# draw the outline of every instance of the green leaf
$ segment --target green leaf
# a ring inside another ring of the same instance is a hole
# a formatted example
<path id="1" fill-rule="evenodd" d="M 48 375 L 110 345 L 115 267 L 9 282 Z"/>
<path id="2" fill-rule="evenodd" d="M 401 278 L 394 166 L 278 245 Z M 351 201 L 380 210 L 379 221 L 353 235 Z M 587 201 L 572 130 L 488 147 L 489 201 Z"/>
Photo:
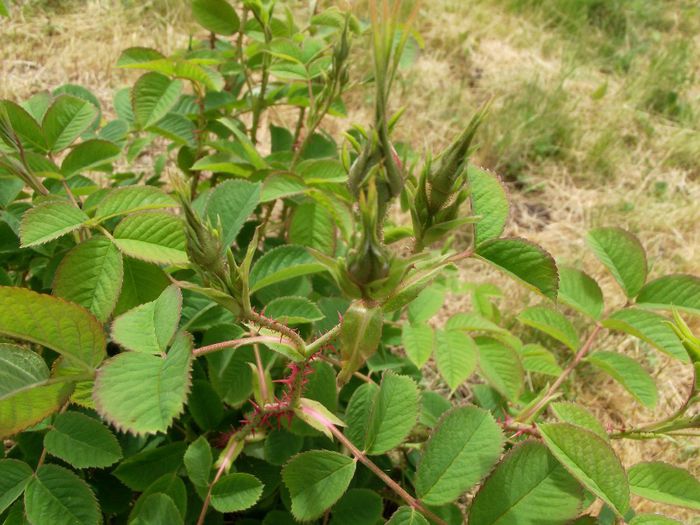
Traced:
<path id="1" fill-rule="evenodd" d="M 480 220 L 475 226 L 475 246 L 485 241 L 497 238 L 503 233 L 509 214 L 509 204 L 505 188 L 499 177 L 495 174 L 472 165 L 468 165 L 467 174 L 469 182 L 470 194 L 473 215 L 481 216 Z"/>
<path id="2" fill-rule="evenodd" d="M 321 272 L 326 268 L 320 263 L 302 246 L 285 245 L 270 250 L 257 260 L 250 273 L 250 290 L 254 292 L 270 285 L 296 277 Z"/>
<path id="3" fill-rule="evenodd" d="M 5 208 L 16 199 L 24 187 L 23 181 L 13 177 L 0 177 L 0 208 Z"/>
<path id="4" fill-rule="evenodd" d="M 228 153 L 216 153 L 198 159 L 189 169 L 193 171 L 208 171 L 220 173 L 224 173 L 234 175 L 241 177 L 248 177 L 250 174 L 250 167 L 241 160 Z"/>
<path id="5" fill-rule="evenodd" d="M 24 213 L 20 226 L 20 236 L 22 243 L 22 247 L 30 247 L 39 245 L 58 238 L 79 228 L 89 219 L 84 212 L 67 201 L 55 200 L 35 206 Z"/>
<path id="6" fill-rule="evenodd" d="M 39 384 L 47 380 L 49 376 L 49 370 L 42 357 L 29 349 L 14 345 L 0 342 L 0 396 L 4 397 L 8 395 L 32 385 Z"/>
<path id="7" fill-rule="evenodd" d="M 180 217 L 164 212 L 148 212 L 128 216 L 119 223 L 114 231 L 114 242 L 124 254 L 150 262 L 162 264 L 186 264 L 188 260 L 185 250 L 185 238 L 184 225 Z"/>
<path id="8" fill-rule="evenodd" d="M 90 131 L 95 131 L 99 124 L 99 119 L 101 118 L 100 105 L 99 99 L 89 90 L 82 86 L 75 84 L 63 84 L 52 91 L 53 97 L 57 97 L 63 94 L 67 94 L 89 102 L 98 109 L 98 116 L 92 124 Z"/>
<path id="9" fill-rule="evenodd" d="M 28 385 L 28 388 L 0 397 L 0 437 L 7 437 L 38 423 L 53 413 L 57 412 L 69 399 L 75 385 L 66 378 L 60 378 L 55 380 L 50 379 L 40 384 Z"/>
<path id="10" fill-rule="evenodd" d="M 0 16 L 10 17 L 9 5 L 8 0 L 0 0 Z"/>
<path id="11" fill-rule="evenodd" d="M 419 423 L 431 429 L 436 426 L 440 417 L 448 410 L 452 407 L 451 403 L 441 395 L 435 392 L 429 391 L 423 391 L 421 394 L 421 408 L 419 416 Z"/>
<path id="12" fill-rule="evenodd" d="M 192 417 L 199 428 L 204 431 L 216 429 L 223 418 L 224 414 L 224 408 L 223 403 L 219 395 L 212 385 L 210 381 L 199 379 L 192 382 L 192 388 L 188 402 L 188 409 Z"/>
<path id="13" fill-rule="evenodd" d="M 382 498 L 377 493 L 372 490 L 359 488 L 360 489 L 349 489 L 333 508 L 331 516 L 330 525 L 376 525 L 381 519 L 383 508 Z"/>
<path id="14" fill-rule="evenodd" d="M 171 500 L 172 506 L 166 505 L 171 508 L 165 512 L 171 517 L 174 523 L 181 523 L 186 515 L 187 511 L 187 504 L 188 490 L 176 471 L 172 471 L 161 476 L 151 483 L 147 487 L 138 498 L 129 515 L 129 524 L 135 518 L 149 512 L 147 508 L 149 503 L 149 499 L 152 495 L 159 494 L 165 495 Z"/>
<path id="15" fill-rule="evenodd" d="M 222 244 L 227 247 L 234 242 L 243 225 L 259 203 L 261 184 L 240 180 L 230 180 L 217 185 L 208 197 L 205 210 L 205 215 L 215 227 L 220 221 L 222 229 Z"/>
<path id="16" fill-rule="evenodd" d="M 352 441 L 370 455 L 382 454 L 398 446 L 406 437 L 415 425 L 417 420 L 419 395 L 415 383 L 408 377 L 388 372 L 383 375 L 380 387 L 357 389 L 352 398 L 346 416 L 348 426 L 346 433 Z"/>
<path id="17" fill-rule="evenodd" d="M 39 91 L 21 103 L 21 105 L 38 122 L 43 119 L 49 107 L 57 94 L 60 94 L 58 89 L 54 91 L 53 95 L 48 91 Z"/>
<path id="18" fill-rule="evenodd" d="M 324 191 L 319 188 L 314 188 L 309 192 L 309 196 L 319 205 L 323 207 L 330 215 L 339 231 L 340 235 L 346 240 L 352 235 L 353 227 L 353 215 L 348 203 L 339 196 L 329 191 Z"/>
<path id="19" fill-rule="evenodd" d="M 72 302 L 79 304 L 92 312 L 99 321 L 104 322 L 109 318 L 116 305 L 122 285 L 123 275 L 123 263 L 121 254 L 115 245 L 109 240 L 103 237 L 93 237 L 71 249 L 61 262 L 57 270 L 53 285 L 53 294 Z"/>
<path id="20" fill-rule="evenodd" d="M 433 318 L 442 307 L 444 302 L 446 293 L 442 287 L 435 286 L 431 286 L 422 290 L 413 302 L 411 302 L 408 308 L 408 316 L 410 323 L 415 324 L 425 322 Z"/>
<path id="21" fill-rule="evenodd" d="M 450 317 L 445 325 L 445 330 L 459 330 L 472 331 L 489 332 L 506 335 L 508 331 L 493 322 L 474 312 L 460 312 Z"/>
<path id="22" fill-rule="evenodd" d="M 88 101 L 69 95 L 62 95 L 57 97 L 44 116 L 42 126 L 47 145 L 52 153 L 60 152 L 71 144 L 95 121 L 99 110 Z"/>
<path id="23" fill-rule="evenodd" d="M 603 326 L 629 334 L 646 342 L 668 355 L 686 363 L 690 361 L 687 352 L 671 327 L 668 320 L 662 316 L 654 313 L 636 308 L 626 308 L 613 313 L 608 319 L 603 321 Z"/>
<path id="24" fill-rule="evenodd" d="M 476 341 L 478 349 L 479 370 L 490 385 L 505 397 L 513 401 L 517 400 L 524 386 L 524 372 L 519 353 L 500 341 L 490 337 L 477 337 Z"/>
<path id="25" fill-rule="evenodd" d="M 196 128 L 194 123 L 187 118 L 179 114 L 173 113 L 169 113 L 156 123 L 148 127 L 147 130 L 158 134 L 180 145 L 186 145 L 196 149 Z"/>
<path id="26" fill-rule="evenodd" d="M 378 391 L 370 408 L 364 449 L 370 455 L 382 454 L 394 448 L 403 442 L 415 425 L 417 419 L 419 394 L 415 383 L 411 378 L 387 372 L 383 377 Z"/>
<path id="27" fill-rule="evenodd" d="M 572 402 L 554 402 L 549 405 L 557 418 L 563 422 L 570 423 L 581 427 L 594 433 L 608 442 L 609 438 L 607 433 L 598 419 L 588 410 L 582 406 Z"/>
<path id="28" fill-rule="evenodd" d="M 124 258 L 124 276 L 121 293 L 114 313 L 118 315 L 140 304 L 156 299 L 161 293 L 170 283 L 170 281 L 164 271 L 156 265 L 135 259 L 129 258 Z"/>
<path id="29" fill-rule="evenodd" d="M 661 515 L 655 514 L 637 514 L 630 522 L 629 520 L 629 525 L 682 525 L 682 523 L 673 519 Z"/>
<path id="30" fill-rule="evenodd" d="M 619 353 L 604 351 L 598 351 L 587 356 L 585 360 L 597 368 L 605 372 L 618 382 L 643 405 L 648 408 L 654 408 L 658 401 L 658 393 L 656 385 L 649 373 L 635 360 Z"/>
<path id="31" fill-rule="evenodd" d="M 684 507 L 700 511 L 700 481 L 684 469 L 661 462 L 645 462 L 634 465 L 629 471 L 629 482 L 632 493 L 639 496 L 650 500 Z"/>
<path id="32" fill-rule="evenodd" d="M 632 298 L 638 294 L 647 279 L 647 265 L 646 254 L 643 247 L 637 238 L 629 232 L 620 228 L 612 227 L 610 228 L 599 228 L 589 231 L 586 239 L 589 246 L 600 261 L 611 273 L 628 297 Z"/>
<path id="33" fill-rule="evenodd" d="M 137 80 L 132 89 L 132 99 L 133 111 L 137 124 L 142 128 L 147 128 L 161 120 L 173 107 L 177 102 L 182 92 L 183 84 L 181 80 L 172 80 L 165 76 L 155 72 L 150 72 L 145 74 Z"/>
<path id="34" fill-rule="evenodd" d="M 437 343 L 435 352 L 438 371 L 453 392 L 473 373 L 477 363 L 477 348 L 472 338 L 462 331 L 454 330 L 446 330 L 437 332 Z"/>
<path id="35" fill-rule="evenodd" d="M 216 70 L 198 65 L 193 62 L 181 59 L 172 59 L 166 58 L 160 53 L 152 49 L 136 47 L 138 48 L 129 48 L 123 51 L 116 66 L 131 69 L 141 69 L 153 71 L 169 76 L 190 80 L 199 83 L 213 91 L 221 91 L 225 85 L 225 81 L 222 75 Z"/>
<path id="36" fill-rule="evenodd" d="M 120 154 L 120 150 L 119 146 L 109 141 L 98 139 L 92 139 L 83 142 L 73 148 L 63 160 L 61 166 L 61 173 L 67 178 L 79 173 L 91 170 L 100 167 L 113 160 Z"/>
<path id="37" fill-rule="evenodd" d="M 158 492 L 149 495 L 142 500 L 139 498 L 140 505 L 138 509 L 134 508 L 134 512 L 130 515 L 129 525 L 179 525 L 183 523 L 183 518 L 172 498 L 165 493 Z"/>
<path id="38" fill-rule="evenodd" d="M 179 323 L 182 304 L 182 295 L 177 285 L 171 285 L 163 291 L 156 300 L 140 305 L 116 318 L 113 323 L 111 332 L 113 340 L 126 349 L 145 353 L 160 354 L 165 352 L 175 334 Z"/>
<path id="39" fill-rule="evenodd" d="M 265 315 L 286 324 L 305 324 L 320 320 L 324 318 L 323 314 L 314 303 L 304 297 L 299 297 L 291 296 L 289 297 L 281 297 L 271 300 L 265 307 Z"/>
<path id="40" fill-rule="evenodd" d="M 264 446 L 264 457 L 267 462 L 273 465 L 283 466 L 291 457 L 300 452 L 303 445 L 303 437 L 292 433 L 282 429 L 277 429 L 270 432 L 267 436 Z"/>
<path id="41" fill-rule="evenodd" d="M 196 487 L 206 487 L 209 483 L 213 459 L 211 448 L 205 436 L 200 436 L 193 442 L 188 447 L 183 459 L 186 471 L 189 478 Z"/>
<path id="42" fill-rule="evenodd" d="M 435 347 L 435 333 L 432 327 L 426 324 L 414 325 L 407 323 L 402 326 L 402 344 L 408 357 L 417 367 L 421 368 L 428 361 L 432 354 Z"/>
<path id="43" fill-rule="evenodd" d="M 557 268 L 553 259 L 547 252 L 537 245 L 528 241 L 517 238 L 507 238 L 503 239 L 493 239 L 480 244 L 476 250 L 475 255 L 483 260 L 492 264 L 506 273 L 519 280 L 535 291 L 552 300 L 556 299 L 558 291 L 558 277 Z"/>
<path id="44" fill-rule="evenodd" d="M 256 503 L 262 494 L 263 489 L 263 485 L 255 476 L 245 473 L 235 473 L 222 476 L 213 486 L 211 493 L 211 503 L 214 508 L 221 512 L 238 512 L 247 509 Z"/>
<path id="45" fill-rule="evenodd" d="M 231 405 L 238 405 L 247 400 L 252 391 L 252 378 L 251 369 L 248 363 L 254 361 L 252 347 L 243 347 L 232 353 L 217 352 L 206 355 L 210 381 L 222 400 Z M 228 329 L 219 336 L 211 338 L 205 337 L 203 343 L 210 344 L 240 337 L 244 333 L 237 327 L 232 327 Z"/>
<path id="46" fill-rule="evenodd" d="M 6 123 L 8 124 L 12 134 L 17 136 L 24 147 L 34 151 L 44 152 L 48 151 L 48 147 L 42 129 L 34 118 L 24 109 L 20 106 L 8 100 L 2 100 L 0 103 L 0 137 L 10 146 L 15 148 L 15 146 L 6 134 L 2 132 L 3 124 L 3 112 L 6 116 Z"/>
<path id="47" fill-rule="evenodd" d="M 288 197 L 300 194 L 308 191 L 308 187 L 301 178 L 295 175 L 286 173 L 273 173 L 265 178 L 262 188 L 260 202 L 270 202 L 280 198 Z"/>
<path id="48" fill-rule="evenodd" d="M 166 358 L 138 352 L 130 352 L 122 353 L 108 360 L 98 371 L 93 392 L 93 396 L 98 412 L 118 429 L 138 434 L 165 432 L 184 408 L 184 402 L 190 387 L 190 370 L 192 354 L 192 339 L 189 334 L 181 333 L 176 336 Z"/>
<path id="49" fill-rule="evenodd" d="M 0 462 L 0 514 L 4 512 L 24 491 L 25 488 L 32 478 L 34 471 L 25 463 L 15 459 L 2 459 Z"/>
<path id="50" fill-rule="evenodd" d="M 386 523 L 386 525 L 429 525 L 429 522 L 418 511 L 411 507 L 401 506 L 396 511 Z"/>
<path id="51" fill-rule="evenodd" d="M 539 330 L 559 341 L 575 352 L 580 346 L 580 341 L 577 332 L 569 320 L 562 314 L 555 310 L 545 306 L 535 306 L 526 309 L 518 315 L 518 319 L 521 323 Z"/>
<path id="52" fill-rule="evenodd" d="M 98 504 L 93 493 L 87 484 L 72 472 L 56 465 L 42 465 L 37 471 L 35 476 L 30 482 L 25 491 L 24 499 L 26 514 L 29 521 L 37 524 L 50 523 L 54 525 L 97 525 L 102 523 L 102 518 Z"/>
<path id="53" fill-rule="evenodd" d="M 469 522 L 481 525 L 491 525 L 513 523 L 520 525 L 540 525 L 544 523 L 550 525 L 565 524 L 578 515 L 582 499 L 582 491 L 580 485 L 540 442 L 527 441 L 510 450 L 481 487 L 474 498 L 469 511 Z"/>
<path id="54" fill-rule="evenodd" d="M 590 431 L 568 423 L 538 424 L 541 434 L 547 446 L 555 457 L 563 464 L 565 468 L 587 488 L 611 507 L 620 515 L 624 515 L 629 507 L 629 487 L 626 474 L 618 458 L 608 443 L 602 438 Z"/>
<path id="55" fill-rule="evenodd" d="M 78 364 L 89 371 L 99 364 L 105 356 L 106 341 L 102 327 L 98 320 L 82 307 L 55 297 L 36 293 L 26 289 L 6 287 L 0 287 L 0 334 L 32 342 L 49 348 L 70 359 L 71 363 Z"/>
<path id="56" fill-rule="evenodd" d="M 602 314 L 604 307 L 603 295 L 598 283 L 584 272 L 578 270 L 570 267 L 559 266 L 559 292 L 558 299 L 563 303 L 594 319 L 599 319 Z"/>
<path id="57" fill-rule="evenodd" d="M 192 8 L 194 17 L 198 24 L 213 33 L 228 36 L 232 35 L 238 31 L 240 23 L 239 17 L 231 5 L 225 0 L 192 0 Z"/>
<path id="58" fill-rule="evenodd" d="M 297 165 L 296 172 L 301 175 L 304 180 L 307 184 L 315 184 L 344 183 L 347 181 L 348 177 L 346 172 L 339 160 L 328 158 L 305 159 Z"/>
<path id="59" fill-rule="evenodd" d="M 522 364 L 525 371 L 532 372 L 557 377 L 562 373 L 562 369 L 554 356 L 550 351 L 538 344 L 526 344 L 520 350 Z"/>
<path id="60" fill-rule="evenodd" d="M 160 189 L 152 186 L 129 186 L 110 190 L 98 206 L 95 215 L 96 220 L 102 221 L 120 215 L 130 214 L 135 212 L 177 207 L 175 200 Z"/>
<path id="61" fill-rule="evenodd" d="M 636 299 L 637 305 L 644 308 L 669 310 L 673 308 L 695 314 L 700 314 L 700 277 L 681 274 L 675 274 L 658 278 L 646 284 L 640 291 Z"/>
<path id="62" fill-rule="evenodd" d="M 373 383 L 366 383 L 356 388 L 351 397 L 345 412 L 345 417 L 346 427 L 343 433 L 358 447 L 363 449 L 367 431 L 367 423 L 375 400 L 379 391 L 379 387 Z"/>
<path id="63" fill-rule="evenodd" d="M 297 520 L 306 521 L 318 518 L 339 499 L 345 493 L 355 472 L 356 464 L 352 458 L 339 453 L 325 450 L 312 450 L 296 455 L 284 467 L 282 471 L 282 478 L 290 493 L 292 504 L 292 513 Z"/>
<path id="64" fill-rule="evenodd" d="M 489 413 L 477 407 L 466 406 L 452 409 L 445 414 L 425 446 L 423 455 L 418 465 L 415 480 L 416 491 L 421 501 L 429 505 L 441 505 L 454 501 L 475 484 L 491 469 L 500 456 L 504 439 L 500 428 Z"/>
<path id="65" fill-rule="evenodd" d="M 288 235 L 289 243 L 310 247 L 327 254 L 333 254 L 335 250 L 336 239 L 333 219 L 329 212 L 321 205 L 313 201 L 301 204 L 294 210 L 289 227 Z"/>
<path id="66" fill-rule="evenodd" d="M 112 432 L 97 420 L 78 412 L 66 412 L 56 416 L 53 421 L 52 428 L 44 437 L 44 446 L 49 453 L 67 462 L 76 468 L 102 468 L 112 465 L 122 457 L 121 447 Z"/>
<path id="67" fill-rule="evenodd" d="M 159 447 L 143 450 L 134 455 L 128 457 L 119 464 L 113 473 L 121 482 L 134 491 L 142 492 L 155 482 L 167 474 L 176 473 L 181 467 L 186 449 L 186 444 L 183 440 Z"/>
<path id="68" fill-rule="evenodd" d="M 163 54 L 152 48 L 140 47 L 133 47 L 123 50 L 117 62 L 117 67 L 129 68 L 154 61 L 160 60 L 165 58 Z"/>
<path id="69" fill-rule="evenodd" d="M 49 378 L 49 371 L 43 359 L 37 354 L 27 349 L 13 345 L 0 343 L 0 437 L 8 436 L 37 423 L 52 413 L 58 411 L 68 398 L 73 390 L 73 384 L 63 379 L 53 380 Z"/>

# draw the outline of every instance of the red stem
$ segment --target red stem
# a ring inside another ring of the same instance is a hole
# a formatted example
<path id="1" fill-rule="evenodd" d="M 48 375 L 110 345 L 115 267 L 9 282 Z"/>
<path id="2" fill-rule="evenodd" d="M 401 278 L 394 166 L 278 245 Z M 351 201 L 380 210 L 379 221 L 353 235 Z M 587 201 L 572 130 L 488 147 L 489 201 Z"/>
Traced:
<path id="1" fill-rule="evenodd" d="M 193 356 L 198 357 L 210 353 L 229 348 L 236 348 L 255 343 L 291 343 L 291 342 L 280 338 L 268 336 L 256 336 L 254 337 L 248 337 L 216 343 L 198 348 L 193 351 Z"/>
<path id="2" fill-rule="evenodd" d="M 546 406 L 562 384 L 591 349 L 596 338 L 602 327 L 597 323 L 588 338 L 569 364 L 547 391 L 540 401 L 528 410 L 521 414 L 516 419 L 517 421 L 526 422 L 532 417 L 536 415 L 542 408 Z"/>
<path id="3" fill-rule="evenodd" d="M 345 435 L 332 424 L 326 426 L 330 431 L 353 455 L 358 460 L 382 480 L 385 484 L 405 501 L 410 506 L 423 514 L 439 525 L 448 525 L 445 521 L 424 506 L 420 501 L 415 498 L 383 471 L 349 440 L 344 436 Z"/>

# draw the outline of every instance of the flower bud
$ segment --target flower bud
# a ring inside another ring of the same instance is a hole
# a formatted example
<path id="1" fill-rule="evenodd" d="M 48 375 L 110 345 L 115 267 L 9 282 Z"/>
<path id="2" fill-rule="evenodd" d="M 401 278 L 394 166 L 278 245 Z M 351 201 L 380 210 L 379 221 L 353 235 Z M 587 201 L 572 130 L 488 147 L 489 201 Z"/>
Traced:
<path id="1" fill-rule="evenodd" d="M 470 146 L 473 138 L 485 114 L 485 108 L 474 116 L 468 125 L 452 144 L 442 152 L 434 163 L 428 176 L 430 186 L 429 207 L 432 214 L 437 213 L 459 188 L 455 188 L 455 184 L 467 165 Z"/>
<path id="2" fill-rule="evenodd" d="M 355 283 L 362 288 L 375 281 L 385 278 L 389 273 L 391 262 L 391 256 L 379 238 L 380 226 L 380 200 L 374 180 L 370 179 L 366 189 L 359 194 L 359 205 L 361 218 L 360 225 L 360 230 L 356 235 L 354 245 L 348 253 L 347 264 L 348 273 Z"/>

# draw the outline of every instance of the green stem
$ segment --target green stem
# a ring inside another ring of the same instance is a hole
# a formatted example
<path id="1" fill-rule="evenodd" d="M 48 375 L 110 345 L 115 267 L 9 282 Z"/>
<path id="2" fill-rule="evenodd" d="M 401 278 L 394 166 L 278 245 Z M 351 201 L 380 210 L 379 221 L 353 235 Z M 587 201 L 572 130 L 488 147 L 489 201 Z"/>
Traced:
<path id="1" fill-rule="evenodd" d="M 308 355 L 310 355 L 321 349 L 325 345 L 334 339 L 339 335 L 341 328 L 342 324 L 338 324 L 332 328 L 321 336 L 306 346 L 306 351 Z"/>

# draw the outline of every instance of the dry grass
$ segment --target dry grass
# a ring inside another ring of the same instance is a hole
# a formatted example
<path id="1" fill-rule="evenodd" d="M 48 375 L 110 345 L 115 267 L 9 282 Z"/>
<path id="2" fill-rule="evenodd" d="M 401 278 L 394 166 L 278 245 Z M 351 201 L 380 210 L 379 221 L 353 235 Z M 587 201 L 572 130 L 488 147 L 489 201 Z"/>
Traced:
<path id="1" fill-rule="evenodd" d="M 433 0 L 425 3 L 418 24 L 426 45 L 398 84 L 397 107 L 407 106 L 398 134 L 415 148 L 436 151 L 447 143 L 482 102 L 494 96 L 494 109 L 481 134 L 477 161 L 506 171 L 512 182 L 513 211 L 508 233 L 525 236 L 541 244 L 566 264 L 579 265 L 601 280 L 610 307 L 622 305 L 621 293 L 584 249 L 583 238 L 588 227 L 618 224 L 638 234 L 649 254 L 652 278 L 673 271 L 700 274 L 700 145 L 698 87 L 692 81 L 684 85 L 682 95 L 694 114 L 676 117 L 654 111 L 644 104 L 658 67 L 658 55 L 648 53 L 631 60 L 628 73 L 607 70 L 596 57 L 581 52 L 580 45 L 535 12 L 513 11 L 505 1 Z M 0 20 L 0 98 L 22 99 L 36 92 L 70 82 L 88 86 L 108 105 L 114 90 L 126 81 L 125 73 L 113 67 L 121 50 L 132 45 L 151 46 L 165 52 L 186 44 L 190 27 L 185 1 L 79 0 L 64 2 L 26 0 L 10 21 Z M 602 420 L 616 428 L 623 421 L 648 422 L 680 405 L 690 374 L 630 339 L 612 336 L 602 342 L 600 348 L 622 350 L 653 367 L 662 397 L 655 413 L 642 409 L 617 385 L 587 370 L 573 395 L 583 404 L 594 407 Z M 625 464 L 629 466 L 640 460 L 672 460 L 700 475 L 700 444 L 688 440 L 647 442 L 627 441 L 615 443 Z M 672 13 L 678 2 L 670 2 L 670 28 L 655 34 L 659 45 L 684 37 L 691 50 L 684 66 L 691 80 L 700 70 L 700 58 L 691 51 L 700 45 L 697 21 Z M 474 262 L 460 270 L 466 280 L 493 280 L 506 290 L 504 306 L 522 306 L 535 298 Z M 680 509 L 644 503 L 638 509 L 660 511 L 689 523 L 700 522 Z M 455 295 L 445 310 L 445 315 L 469 305 Z M 369 111 L 357 109 L 350 118 L 367 124 Z M 358 93 L 350 107 L 367 102 L 366 96 Z"/>

